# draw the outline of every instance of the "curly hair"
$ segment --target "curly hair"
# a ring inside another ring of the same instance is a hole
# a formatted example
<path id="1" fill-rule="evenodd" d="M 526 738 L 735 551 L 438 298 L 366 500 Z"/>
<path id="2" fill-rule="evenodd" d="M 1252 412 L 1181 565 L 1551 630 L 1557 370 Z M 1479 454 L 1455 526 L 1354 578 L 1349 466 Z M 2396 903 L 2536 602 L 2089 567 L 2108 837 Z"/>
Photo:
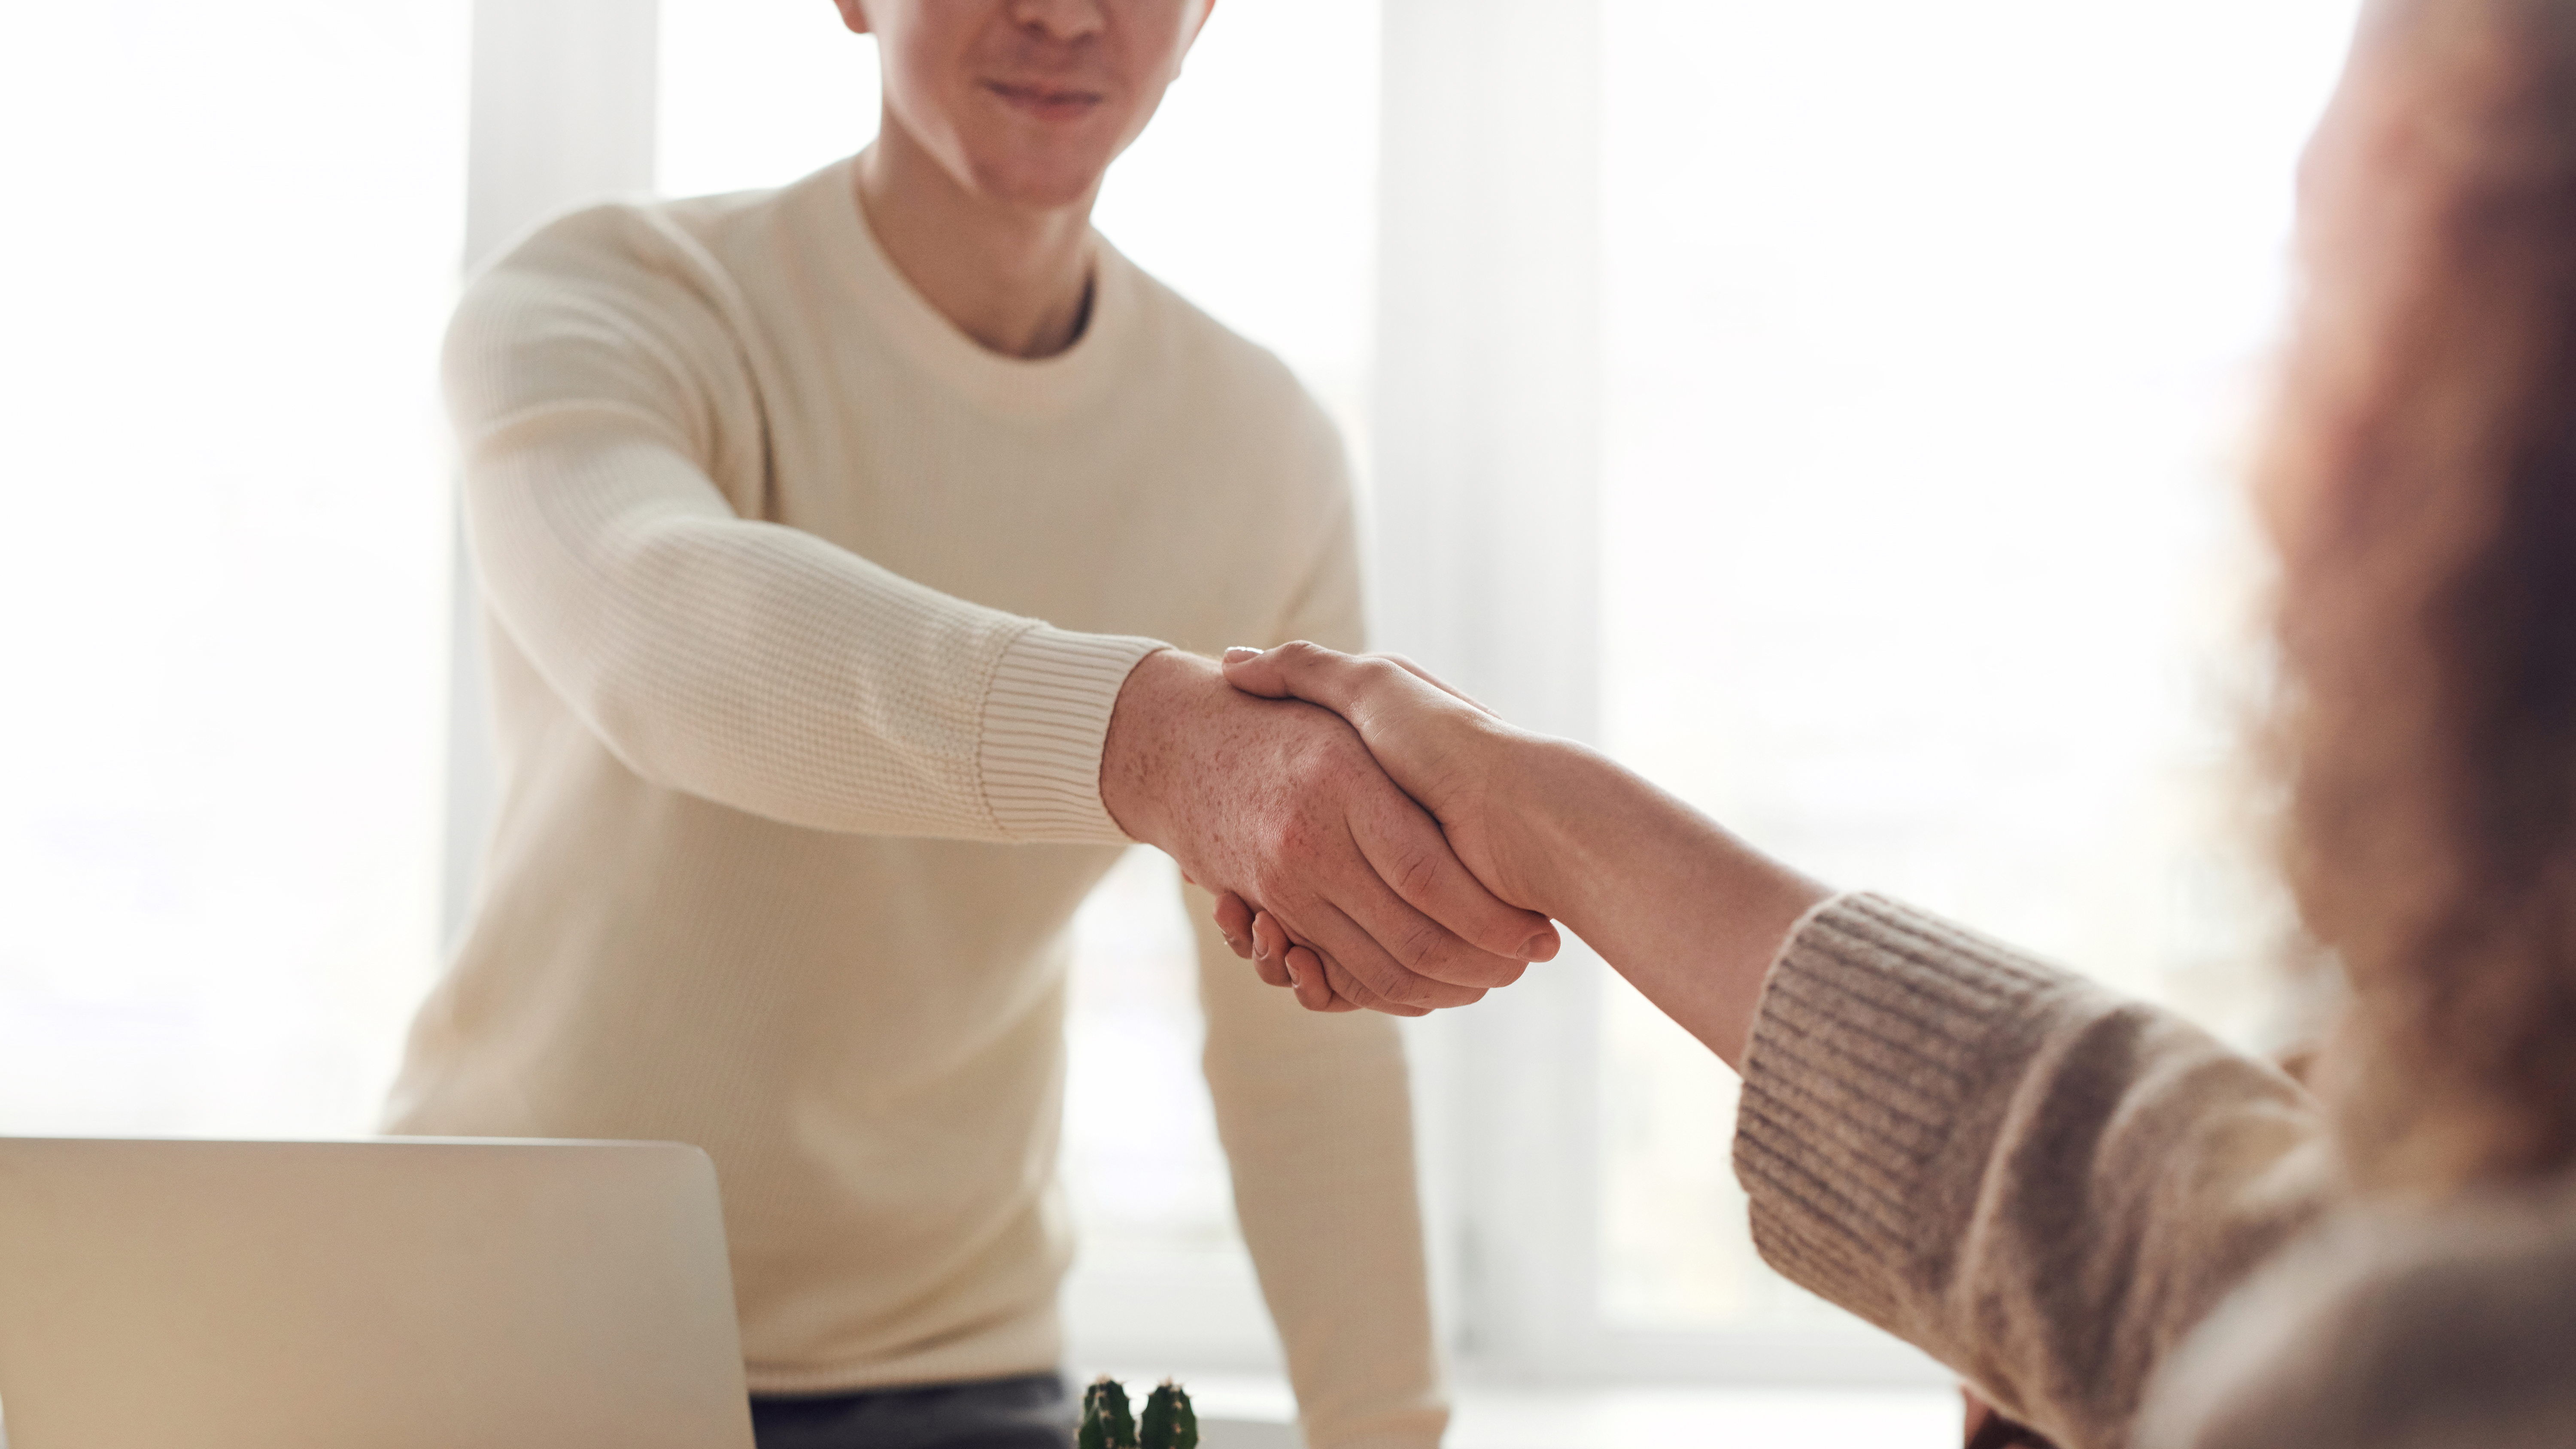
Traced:
<path id="1" fill-rule="evenodd" d="M 2576 1163 L 2576 4 L 2566 0 L 2383 0 L 2367 14 L 2348 76 L 2302 172 L 2306 282 L 2256 491 L 2281 563 L 2274 625 L 2283 685 L 2267 731 L 2283 794 L 2282 864 L 2308 933 L 2338 958 L 2352 991 L 2332 1060 L 2344 1136 L 2361 1181 L 2436 1189 L 2537 1174 Z"/>

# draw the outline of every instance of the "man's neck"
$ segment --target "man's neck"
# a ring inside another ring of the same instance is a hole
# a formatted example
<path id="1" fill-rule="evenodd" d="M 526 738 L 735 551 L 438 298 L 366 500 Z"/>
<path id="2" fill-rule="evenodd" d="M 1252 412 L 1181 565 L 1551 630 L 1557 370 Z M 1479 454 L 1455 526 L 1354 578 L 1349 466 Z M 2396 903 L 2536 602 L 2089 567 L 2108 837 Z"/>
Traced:
<path id="1" fill-rule="evenodd" d="M 1079 337 L 1088 316 L 1093 261 L 1089 227 L 1090 195 L 1075 204 L 1044 210 L 1010 206 L 971 194 L 888 117 L 879 137 L 855 166 L 857 200 L 875 237 L 897 269 L 935 308 L 983 347 L 1017 358 L 1043 358 L 1065 351 Z"/>

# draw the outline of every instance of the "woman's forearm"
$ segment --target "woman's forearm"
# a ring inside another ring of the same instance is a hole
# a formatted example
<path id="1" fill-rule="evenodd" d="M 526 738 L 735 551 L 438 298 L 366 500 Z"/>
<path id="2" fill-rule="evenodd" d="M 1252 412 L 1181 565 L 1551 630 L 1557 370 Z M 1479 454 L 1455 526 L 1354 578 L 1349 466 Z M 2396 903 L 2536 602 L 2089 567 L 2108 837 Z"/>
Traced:
<path id="1" fill-rule="evenodd" d="M 1738 1070 L 1766 973 L 1793 926 L 1831 891 L 1764 855 L 1685 803 L 1593 750 L 1570 742 L 1522 735 L 1508 747 L 1515 757 L 1495 771 L 1494 831 L 1520 836 L 1517 864 L 1529 883 L 1530 905 L 1563 921 L 1652 1002 Z"/>
<path id="2" fill-rule="evenodd" d="M 1762 986 L 1774 958 L 1799 918 L 1831 892 L 1753 849 L 1684 803 L 1589 748 L 1514 728 L 1409 663 L 1392 657 L 1356 658 L 1295 642 L 1269 651 L 1229 650 L 1224 673 L 1237 688 L 1266 698 L 1301 698 L 1344 716 L 1396 783 L 1438 818 L 1460 860 L 1504 901 L 1549 915 L 1577 933 L 1657 1005 L 1739 1071 Z M 1258 927 L 1250 910 L 1237 903 L 1243 926 Z M 1284 965 L 1294 979 L 1298 960 L 1292 949 Z"/>

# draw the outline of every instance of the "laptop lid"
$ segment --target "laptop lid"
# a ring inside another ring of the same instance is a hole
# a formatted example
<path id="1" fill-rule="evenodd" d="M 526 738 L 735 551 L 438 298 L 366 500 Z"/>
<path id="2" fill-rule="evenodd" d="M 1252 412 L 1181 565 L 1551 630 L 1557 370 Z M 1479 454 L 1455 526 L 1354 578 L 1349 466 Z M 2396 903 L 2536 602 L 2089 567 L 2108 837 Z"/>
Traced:
<path id="1" fill-rule="evenodd" d="M 339 1143 L 0 1139 L 0 1405 L 8 1449 L 243 1449 L 452 1448 L 752 1449 L 752 1438 L 716 1179 L 703 1152 L 675 1144 L 403 1139 Z"/>

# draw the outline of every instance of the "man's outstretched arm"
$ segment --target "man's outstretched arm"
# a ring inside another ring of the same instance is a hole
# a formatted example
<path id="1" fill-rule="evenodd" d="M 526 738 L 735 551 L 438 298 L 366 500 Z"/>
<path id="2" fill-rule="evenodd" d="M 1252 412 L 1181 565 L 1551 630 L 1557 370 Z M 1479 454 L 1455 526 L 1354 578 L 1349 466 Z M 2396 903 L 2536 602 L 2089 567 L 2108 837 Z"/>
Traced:
<path id="1" fill-rule="evenodd" d="M 1510 977 L 1545 921 L 1495 902 L 1454 859 L 1434 822 L 1391 784 L 1343 722 L 1313 707 L 1249 699 L 1224 686 L 1212 662 L 1174 653 L 1152 639 L 1074 633 L 932 590 L 812 534 L 756 519 L 716 479 L 759 476 L 757 403 L 730 345 L 721 287 L 694 280 L 686 253 L 661 247 L 647 219 L 611 208 L 549 227 L 473 287 L 449 336 L 447 386 L 464 454 L 467 519 L 491 609 L 535 671 L 609 750 L 644 779 L 746 812 L 813 829 L 992 840 L 1155 843 L 1208 883 L 1273 904 L 1285 926 L 1339 962 L 1389 1007 L 1449 1005 Z"/>

